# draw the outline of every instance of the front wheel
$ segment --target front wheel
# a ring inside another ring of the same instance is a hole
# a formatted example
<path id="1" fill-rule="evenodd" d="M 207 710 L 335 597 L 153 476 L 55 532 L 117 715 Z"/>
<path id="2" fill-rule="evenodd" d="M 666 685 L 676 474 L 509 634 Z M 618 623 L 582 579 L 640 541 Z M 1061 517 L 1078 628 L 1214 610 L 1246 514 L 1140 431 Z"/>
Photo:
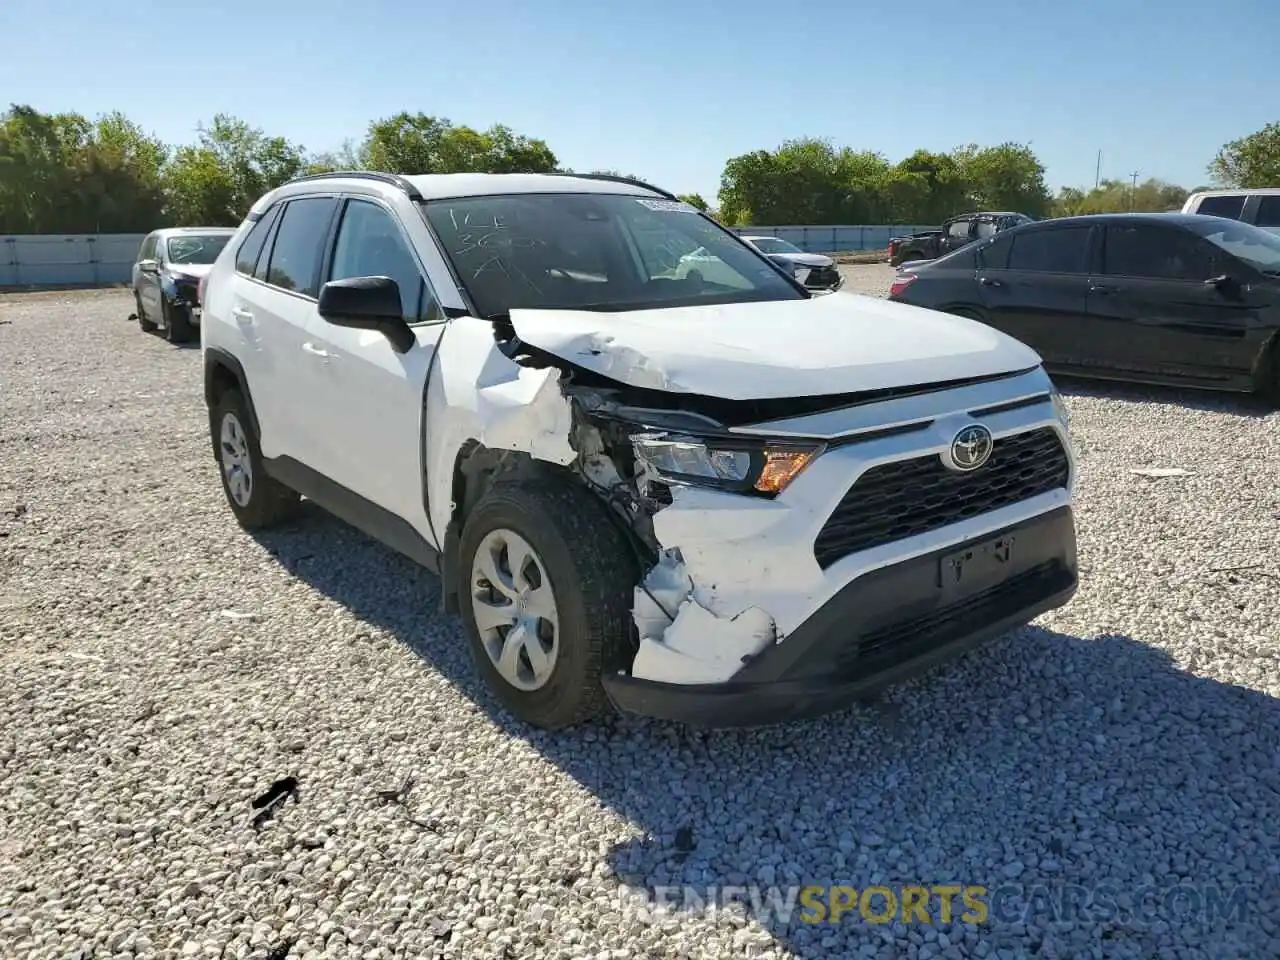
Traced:
<path id="1" fill-rule="evenodd" d="M 147 319 L 144 311 L 142 302 L 139 295 L 135 292 L 136 315 L 141 330 L 146 333 L 152 333 L 156 331 L 157 326 L 154 322 Z"/>
<path id="2" fill-rule="evenodd" d="M 466 519 L 459 546 L 461 610 L 476 667 L 503 705 L 520 720 L 534 727 L 557 730 L 594 719 L 609 711 L 601 676 L 626 668 L 634 654 L 631 608 L 637 575 L 632 553 L 600 502 L 583 488 L 561 481 L 538 480 L 495 484 Z"/>
<path id="3" fill-rule="evenodd" d="M 195 330 L 190 321 L 189 308 L 171 305 L 162 294 L 161 301 L 161 307 L 166 339 L 172 344 L 183 344 L 191 342 L 194 338 Z"/>

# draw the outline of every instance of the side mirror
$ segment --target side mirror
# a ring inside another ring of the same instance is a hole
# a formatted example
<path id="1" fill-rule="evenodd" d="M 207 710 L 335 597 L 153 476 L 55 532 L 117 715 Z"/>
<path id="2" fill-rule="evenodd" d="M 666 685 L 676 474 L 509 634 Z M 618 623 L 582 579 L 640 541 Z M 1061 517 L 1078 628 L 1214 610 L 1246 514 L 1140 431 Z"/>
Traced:
<path id="1" fill-rule="evenodd" d="M 417 342 L 413 332 L 404 319 L 400 292 L 396 281 L 384 276 L 370 276 L 331 281 L 322 286 L 318 300 L 318 312 L 328 322 L 337 326 L 380 331 L 399 353 L 405 353 Z"/>
<path id="2" fill-rule="evenodd" d="M 138 263 L 139 271 L 145 273 L 157 273 L 159 270 L 159 261 L 155 259 L 144 259 Z"/>

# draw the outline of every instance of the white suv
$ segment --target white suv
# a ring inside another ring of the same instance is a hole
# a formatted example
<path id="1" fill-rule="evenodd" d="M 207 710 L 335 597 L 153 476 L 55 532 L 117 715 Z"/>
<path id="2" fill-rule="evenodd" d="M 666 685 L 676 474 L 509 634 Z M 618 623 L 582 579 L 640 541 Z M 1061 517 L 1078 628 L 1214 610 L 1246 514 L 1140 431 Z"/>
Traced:
<path id="1" fill-rule="evenodd" d="M 532 725 L 560 729 L 608 709 L 714 726 L 752 725 L 830 712 L 1067 602 L 1078 584 L 1072 499 L 1075 467 L 1062 403 L 1032 350 L 988 327 L 955 316 L 842 292 L 816 297 L 766 257 L 672 194 L 626 178 L 555 175 L 389 175 L 355 171 L 294 180 L 259 200 L 209 275 L 201 333 L 212 443 L 231 510 L 246 529 L 285 521 L 302 495 L 441 575 L 445 611 L 461 612 L 478 669 L 510 711 Z M 720 259 L 734 282 L 675 275 L 680 258 L 699 247 Z"/>

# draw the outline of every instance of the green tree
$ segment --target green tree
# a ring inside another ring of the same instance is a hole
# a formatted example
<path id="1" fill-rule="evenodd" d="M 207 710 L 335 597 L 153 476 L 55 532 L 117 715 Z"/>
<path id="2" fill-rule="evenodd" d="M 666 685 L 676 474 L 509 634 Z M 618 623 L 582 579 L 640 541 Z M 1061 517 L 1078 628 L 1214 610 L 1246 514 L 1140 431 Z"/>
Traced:
<path id="1" fill-rule="evenodd" d="M 973 144 L 957 149 L 953 154 L 961 175 L 968 185 L 970 198 L 975 208 L 1021 212 L 1033 217 L 1048 215 L 1052 200 L 1045 178 L 1045 169 L 1029 146 L 1007 142 L 994 147 L 981 148 Z"/>
<path id="2" fill-rule="evenodd" d="M 166 176 L 170 204 L 169 213 L 176 223 L 191 225 L 237 225 L 260 196 L 300 174 L 306 165 L 305 150 L 281 137 L 268 136 L 261 130 L 226 114 L 217 114 L 209 127 L 199 128 L 197 145 L 179 148 Z"/>
<path id="3" fill-rule="evenodd" d="M 67 201 L 75 189 L 74 157 L 87 134 L 89 123 L 79 114 L 45 115 L 29 106 L 14 104 L 0 118 L 0 233 L 46 233 L 75 232 L 80 225 L 70 219 Z"/>
<path id="4" fill-rule="evenodd" d="M 1251 188 L 1280 187 L 1280 122 L 1272 122 L 1256 132 L 1230 142 L 1223 146 L 1208 167 L 1208 171 L 1216 183 L 1230 188 Z"/>
<path id="5" fill-rule="evenodd" d="M 708 203 L 702 196 L 696 193 L 680 194 L 679 198 L 686 203 L 697 208 L 699 210 L 705 212 L 708 210 Z"/>
<path id="6" fill-rule="evenodd" d="M 1051 205 L 1054 216 L 1067 216 L 1125 211 L 1144 212 L 1162 212 L 1180 209 L 1189 194 L 1185 188 L 1156 179 L 1148 179 L 1135 187 L 1129 180 L 1106 179 L 1090 191 L 1067 187 L 1061 189 Z"/>
<path id="7" fill-rule="evenodd" d="M 401 112 L 393 116 L 372 122 L 359 153 L 364 165 L 371 169 L 404 174 L 423 174 L 469 172 L 500 173 L 532 173 L 551 172 L 557 169 L 557 158 L 544 141 L 516 134 L 508 127 L 497 125 L 482 132 L 466 126 L 457 126 L 447 119 L 419 113 Z"/>

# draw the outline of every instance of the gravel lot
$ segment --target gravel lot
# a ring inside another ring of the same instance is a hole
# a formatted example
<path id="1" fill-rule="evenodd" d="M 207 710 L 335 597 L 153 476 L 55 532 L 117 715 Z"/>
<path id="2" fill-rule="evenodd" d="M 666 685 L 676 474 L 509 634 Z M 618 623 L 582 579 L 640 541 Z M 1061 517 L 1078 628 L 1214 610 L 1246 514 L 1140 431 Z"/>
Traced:
<path id="1" fill-rule="evenodd" d="M 497 710 L 472 673 L 457 621 L 438 617 L 435 578 L 316 511 L 294 528 L 254 538 L 238 530 L 222 498 L 207 439 L 198 350 L 173 348 L 126 321 L 131 297 L 114 291 L 0 296 L 0 957 L 269 957 L 408 957 L 1257 957 L 1280 955 L 1280 569 L 1280 416 L 1229 398 L 1066 385 L 1082 472 L 1078 503 L 1083 587 L 1068 608 L 870 706 L 826 720 L 756 731 L 706 734 L 627 719 L 557 738 L 524 732 Z M 1191 917 L 1192 895 L 1147 920 L 1008 912 L 986 924 L 868 924 L 854 911 L 836 925 L 692 908 L 654 915 L 639 900 L 681 881 L 697 885 L 912 884 L 1105 888 L 1121 908 L 1148 886 L 1245 897 L 1234 918 Z M 256 830 L 250 801 L 286 775 L 297 777 L 299 793 Z M 886 293 L 889 268 L 847 266 L 851 290 Z M 1132 469 L 1181 466 L 1191 475 L 1150 480 Z M 414 778 L 402 805 L 378 798 Z"/>

